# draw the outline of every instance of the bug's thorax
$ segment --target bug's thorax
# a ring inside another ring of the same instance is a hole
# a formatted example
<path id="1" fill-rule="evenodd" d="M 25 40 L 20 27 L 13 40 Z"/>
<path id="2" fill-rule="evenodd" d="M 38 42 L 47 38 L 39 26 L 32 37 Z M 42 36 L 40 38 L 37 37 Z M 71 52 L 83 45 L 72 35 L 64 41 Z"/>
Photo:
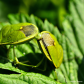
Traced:
<path id="1" fill-rule="evenodd" d="M 46 46 L 50 46 L 54 45 L 54 41 L 51 37 L 49 33 L 43 33 L 42 36 L 43 42 L 44 42 Z"/>
<path id="2" fill-rule="evenodd" d="M 44 45 L 45 48 L 43 48 L 45 54 L 46 54 L 47 58 L 51 61 L 52 59 L 51 59 L 50 53 L 48 49 L 48 46 L 53 46 L 54 45 L 54 41 L 53 38 L 50 35 L 49 33 L 43 33 L 41 34 L 41 39 L 40 40 L 42 41 L 42 43 Z M 46 50 L 46 51 L 45 51 Z M 46 52 L 46 53 L 45 52 Z"/>
<path id="3" fill-rule="evenodd" d="M 34 32 L 34 26 L 32 25 L 26 25 L 28 26 L 24 26 L 20 27 L 20 31 L 22 31 L 25 35 L 26 37 L 32 35 Z"/>

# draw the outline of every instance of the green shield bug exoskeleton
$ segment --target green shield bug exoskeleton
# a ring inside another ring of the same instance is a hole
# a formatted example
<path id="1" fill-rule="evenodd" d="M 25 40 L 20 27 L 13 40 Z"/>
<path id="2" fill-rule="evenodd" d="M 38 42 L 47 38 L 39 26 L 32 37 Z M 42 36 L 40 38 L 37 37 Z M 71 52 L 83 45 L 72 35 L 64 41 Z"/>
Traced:
<path id="1" fill-rule="evenodd" d="M 50 32 L 46 31 L 43 31 L 43 33 L 42 31 L 40 35 L 39 33 L 40 38 L 39 41 L 43 51 L 48 59 L 51 61 L 52 61 L 56 68 L 58 68 L 62 62 L 63 58 L 63 50 L 61 46 L 60 44 L 59 46 L 59 44 L 54 35 L 53 36 Z"/>
<path id="2" fill-rule="evenodd" d="M 30 23 L 19 23 L 21 24 L 8 25 L 3 27 L 0 32 L 0 45 L 4 44 L 8 45 L 6 44 L 17 44 L 22 43 L 29 40 L 30 39 L 35 37 L 38 33 L 38 28 L 34 25 Z"/>

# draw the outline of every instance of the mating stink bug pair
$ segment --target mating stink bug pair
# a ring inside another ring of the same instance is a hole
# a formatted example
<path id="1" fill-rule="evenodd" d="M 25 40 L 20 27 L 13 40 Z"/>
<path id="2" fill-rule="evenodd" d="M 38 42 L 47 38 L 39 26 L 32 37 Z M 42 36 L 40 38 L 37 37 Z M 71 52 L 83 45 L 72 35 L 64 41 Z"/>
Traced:
<path id="1" fill-rule="evenodd" d="M 44 31 L 40 33 L 38 33 L 38 29 L 34 24 L 30 23 L 18 23 L 20 24 L 8 25 L 3 27 L 0 32 L 0 45 L 11 45 L 23 43 L 34 38 L 36 38 L 38 40 L 41 47 L 44 53 L 48 59 L 52 62 L 53 62 L 54 66 L 57 68 L 59 67 L 62 62 L 63 58 L 63 50 L 61 46 L 56 39 L 54 35 L 53 35 L 49 32 L 48 31 Z"/>

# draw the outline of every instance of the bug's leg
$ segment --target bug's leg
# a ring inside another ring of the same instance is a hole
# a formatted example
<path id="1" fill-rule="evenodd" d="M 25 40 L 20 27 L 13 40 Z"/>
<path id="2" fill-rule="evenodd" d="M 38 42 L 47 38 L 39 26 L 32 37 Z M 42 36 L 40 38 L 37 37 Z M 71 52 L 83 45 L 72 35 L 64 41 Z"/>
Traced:
<path id="1" fill-rule="evenodd" d="M 12 47 L 11 45 L 6 46 L 8 47 L 7 58 L 11 61 L 9 62 L 13 62 L 13 59 L 9 57 L 9 54 Z"/>
<path id="2" fill-rule="evenodd" d="M 13 44 L 13 48 L 14 60 L 14 65 L 18 64 L 19 62 L 17 56 L 16 58 L 15 50 L 15 46 Z"/>
<path id="3" fill-rule="evenodd" d="M 57 82 L 58 77 L 57 79 L 57 74 L 56 70 L 52 70 L 52 74 L 54 78 L 54 80 L 56 80 Z"/>
<path id="4" fill-rule="evenodd" d="M 46 61 L 47 61 L 44 55 L 42 59 L 37 65 L 31 65 L 25 64 L 21 62 L 19 62 L 17 56 L 16 58 L 15 50 L 15 46 L 13 44 L 13 48 L 14 60 L 14 65 L 18 64 L 21 65 L 26 66 L 33 67 L 39 70 L 44 71 L 46 70 L 46 63 L 47 65 Z M 43 70 L 38 68 L 42 63 L 44 61 L 45 61 L 44 68 Z M 28 62 L 28 61 L 27 60 L 27 62 Z"/>
<path id="5" fill-rule="evenodd" d="M 33 67 L 39 70 L 44 71 L 46 70 L 46 66 L 47 62 L 46 64 L 47 59 L 46 61 L 45 56 L 43 56 L 42 60 L 36 65 L 31 65 L 25 64 L 21 62 L 18 62 L 18 64 L 30 67 Z M 44 68 L 43 70 L 38 68 L 42 63 L 45 59 L 45 63 Z"/>
<path id="6" fill-rule="evenodd" d="M 47 60 L 44 55 L 43 58 L 36 66 L 36 67 L 39 67 L 42 63 L 44 60 L 45 62 L 43 70 L 41 69 L 38 70 L 45 71 L 46 70 L 47 64 Z M 38 69 L 39 68 L 37 68 L 37 69 Z"/>

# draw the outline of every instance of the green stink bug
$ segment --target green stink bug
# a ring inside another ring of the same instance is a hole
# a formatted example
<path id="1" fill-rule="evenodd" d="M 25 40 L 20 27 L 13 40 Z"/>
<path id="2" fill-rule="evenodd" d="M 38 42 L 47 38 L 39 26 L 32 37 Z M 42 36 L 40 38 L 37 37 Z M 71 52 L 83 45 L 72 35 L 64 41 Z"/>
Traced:
<path id="1" fill-rule="evenodd" d="M 37 40 L 39 40 L 41 47 L 47 58 L 51 61 L 52 61 L 55 67 L 58 68 L 62 62 L 63 56 L 63 50 L 61 46 L 61 44 L 60 46 L 54 35 L 53 36 L 50 32 L 44 31 L 38 34 L 38 29 L 34 24 L 30 23 L 18 23 L 20 24 L 8 25 L 3 27 L 0 32 L 0 45 L 4 45 L 2 44 L 7 45 L 12 45 L 26 42 L 27 41 L 34 38 L 35 36 Z M 19 62 L 18 62 L 16 57 L 15 56 L 15 61 L 19 63 L 19 64 L 23 64 Z M 25 65 L 24 63 L 23 65 Z"/>
<path id="2" fill-rule="evenodd" d="M 53 62 L 54 65 L 57 69 L 59 67 L 62 62 L 63 58 L 63 50 L 61 46 L 60 44 L 59 46 L 59 44 L 54 35 L 53 36 L 50 32 L 46 31 L 42 31 L 44 32 L 41 32 L 40 36 L 40 40 L 39 41 L 43 51 L 48 59 Z"/>
<path id="3" fill-rule="evenodd" d="M 19 23 L 21 24 L 8 25 L 3 27 L 0 32 L 0 45 L 4 44 L 8 45 L 6 44 L 15 44 L 22 43 L 29 40 L 30 39 L 35 37 L 38 33 L 38 28 L 34 25 L 30 23 Z"/>

